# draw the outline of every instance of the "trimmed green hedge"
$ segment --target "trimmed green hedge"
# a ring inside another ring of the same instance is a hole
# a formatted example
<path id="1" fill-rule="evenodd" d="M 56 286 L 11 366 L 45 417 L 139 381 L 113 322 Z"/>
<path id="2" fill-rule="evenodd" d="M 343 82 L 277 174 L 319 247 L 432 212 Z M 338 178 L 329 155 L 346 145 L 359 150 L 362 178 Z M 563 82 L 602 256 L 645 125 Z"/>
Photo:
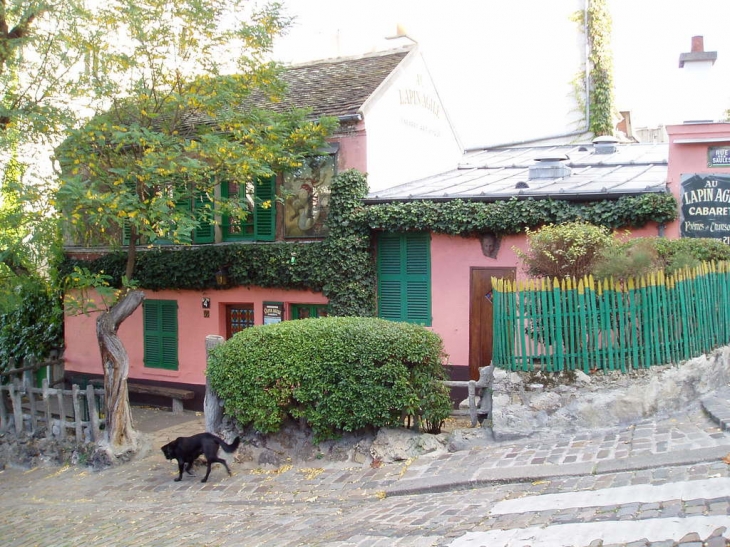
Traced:
<path id="1" fill-rule="evenodd" d="M 252 327 L 242 331 L 211 352 L 207 372 L 212 387 L 224 403 L 225 412 L 244 426 L 250 424 L 263 434 L 278 431 L 287 417 L 304 420 L 312 429 L 318 440 L 336 437 L 341 432 L 358 430 L 368 427 L 402 427 L 407 416 L 416 419 L 427 432 L 437 432 L 450 413 L 451 405 L 448 389 L 440 382 L 446 378 L 442 340 L 438 335 L 420 326 L 373 318 L 325 317 Z"/>

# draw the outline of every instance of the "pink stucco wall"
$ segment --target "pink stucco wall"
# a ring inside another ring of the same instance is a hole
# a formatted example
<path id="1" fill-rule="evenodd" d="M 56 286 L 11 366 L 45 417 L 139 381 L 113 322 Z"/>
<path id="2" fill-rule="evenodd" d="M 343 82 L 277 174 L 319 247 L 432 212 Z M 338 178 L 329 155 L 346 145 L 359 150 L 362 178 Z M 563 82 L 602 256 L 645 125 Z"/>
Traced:
<path id="1" fill-rule="evenodd" d="M 285 319 L 289 318 L 289 304 L 327 304 L 327 299 L 320 294 L 307 291 L 238 287 L 230 290 L 213 290 L 200 292 L 186 291 L 145 291 L 147 299 L 174 300 L 178 301 L 178 344 L 179 366 L 177 371 L 143 367 L 143 324 L 142 307 L 138 308 L 121 326 L 118 333 L 129 355 L 130 363 L 129 379 L 139 379 L 163 381 L 186 384 L 205 384 L 204 370 L 206 365 L 205 348 L 205 336 L 212 335 L 226 336 L 225 313 L 226 305 L 240 303 L 253 304 L 255 325 L 263 325 L 263 301 L 285 302 Z M 65 369 L 70 373 L 102 374 L 99 350 L 96 338 L 96 314 L 88 316 L 66 316 L 65 321 Z M 209 318 L 204 317 L 202 297 L 210 298 Z"/>
<path id="2" fill-rule="evenodd" d="M 483 255 L 479 238 L 433 234 L 431 243 L 432 289 L 432 329 L 442 337 L 450 365 L 468 367 L 469 362 L 470 276 L 471 268 L 515 268 L 517 280 L 527 278 L 515 248 L 525 251 L 527 244 L 525 235 L 511 235 L 502 238 L 499 251 L 496 258 L 490 258 Z M 655 237 L 660 233 L 657 224 L 652 223 L 644 227 L 629 232 L 621 231 L 620 236 L 641 237 Z"/>
<path id="3" fill-rule="evenodd" d="M 338 135 L 336 139 L 332 139 L 339 144 L 339 149 L 337 157 L 337 168 L 339 172 L 349 169 L 356 169 L 361 172 L 366 173 L 368 170 L 367 145 L 367 136 L 363 122 L 359 122 L 356 127 L 352 132 Z"/>
<path id="4" fill-rule="evenodd" d="M 437 234 L 433 234 L 431 246 L 432 318 L 432 329 L 442 337 L 449 364 L 456 366 L 468 366 L 469 358 L 470 268 L 475 267 L 494 268 L 499 267 L 518 268 L 517 277 L 524 275 L 519 268 L 517 256 L 512 247 L 525 248 L 524 236 L 507 236 L 502 238 L 497 258 L 487 258 L 482 252 L 480 239 Z"/>

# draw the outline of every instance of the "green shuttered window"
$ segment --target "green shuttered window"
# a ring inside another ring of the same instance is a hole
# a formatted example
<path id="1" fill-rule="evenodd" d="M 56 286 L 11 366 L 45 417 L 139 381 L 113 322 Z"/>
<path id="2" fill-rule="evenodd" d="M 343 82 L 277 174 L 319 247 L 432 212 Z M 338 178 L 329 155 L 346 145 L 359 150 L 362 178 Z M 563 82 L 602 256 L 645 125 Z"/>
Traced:
<path id="1" fill-rule="evenodd" d="M 276 208 L 275 197 L 275 176 L 269 179 L 261 179 L 253 183 L 246 184 L 228 183 L 221 184 L 222 197 L 233 198 L 238 194 L 239 199 L 249 208 L 249 214 L 244 220 L 238 220 L 224 215 L 222 225 L 223 241 L 247 240 L 268 241 L 275 241 L 275 212 Z"/>
<path id="2" fill-rule="evenodd" d="M 382 233 L 378 241 L 378 291 L 379 317 L 384 319 L 422 324 L 427 326 L 431 326 L 430 247 L 430 233 L 408 233 L 404 234 Z"/>
<path id="3" fill-rule="evenodd" d="M 152 368 L 160 368 L 178 370 L 178 318 L 177 313 L 178 305 L 176 300 L 145 300 L 143 304 L 144 332 L 144 366 Z"/>
<path id="4" fill-rule="evenodd" d="M 182 211 L 194 211 L 197 219 L 200 223 L 191 235 L 191 242 L 197 244 L 214 243 L 215 239 L 214 227 L 212 221 L 212 201 L 208 195 L 204 192 L 197 192 L 195 198 L 183 197 L 176 201 L 175 208 Z M 126 221 L 123 226 L 123 237 L 122 244 L 128 246 L 131 234 L 128 223 Z M 173 240 L 163 236 L 155 239 L 153 243 L 159 245 L 165 245 L 174 244 Z"/>

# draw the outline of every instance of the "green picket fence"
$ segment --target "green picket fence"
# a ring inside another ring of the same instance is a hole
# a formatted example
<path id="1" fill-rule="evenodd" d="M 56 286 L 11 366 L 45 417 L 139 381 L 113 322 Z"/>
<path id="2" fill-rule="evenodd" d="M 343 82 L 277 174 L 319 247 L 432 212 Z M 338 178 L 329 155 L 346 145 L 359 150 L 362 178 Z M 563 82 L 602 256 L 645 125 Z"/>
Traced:
<path id="1" fill-rule="evenodd" d="M 661 272 L 623 282 L 611 280 L 597 281 L 590 276 L 582 279 L 532 279 L 520 281 L 493 278 L 494 327 L 493 364 L 499 368 L 528 371 L 536 368 L 548 371 L 577 370 L 626 370 L 680 362 L 700 355 L 730 342 L 730 262 L 703 264 L 694 269 L 686 269 L 672 276 L 666 276 Z"/>

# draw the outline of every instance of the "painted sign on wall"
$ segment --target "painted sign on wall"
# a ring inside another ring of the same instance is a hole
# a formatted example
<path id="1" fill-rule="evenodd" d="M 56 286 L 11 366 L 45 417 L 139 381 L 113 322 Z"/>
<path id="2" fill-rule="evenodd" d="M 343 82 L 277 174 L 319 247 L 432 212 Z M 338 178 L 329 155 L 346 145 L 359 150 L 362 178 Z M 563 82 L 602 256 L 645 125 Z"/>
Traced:
<path id="1" fill-rule="evenodd" d="M 285 237 L 323 237 L 327 235 L 325 221 L 329 212 L 330 190 L 332 180 L 335 176 L 336 156 L 332 154 L 309 157 L 305 159 L 302 166 L 290 173 L 285 173 L 282 190 L 285 196 L 284 209 L 284 215 Z"/>
<path id="2" fill-rule="evenodd" d="M 680 236 L 685 237 L 718 239 L 730 245 L 730 175 L 684 174 L 681 181 Z"/>

